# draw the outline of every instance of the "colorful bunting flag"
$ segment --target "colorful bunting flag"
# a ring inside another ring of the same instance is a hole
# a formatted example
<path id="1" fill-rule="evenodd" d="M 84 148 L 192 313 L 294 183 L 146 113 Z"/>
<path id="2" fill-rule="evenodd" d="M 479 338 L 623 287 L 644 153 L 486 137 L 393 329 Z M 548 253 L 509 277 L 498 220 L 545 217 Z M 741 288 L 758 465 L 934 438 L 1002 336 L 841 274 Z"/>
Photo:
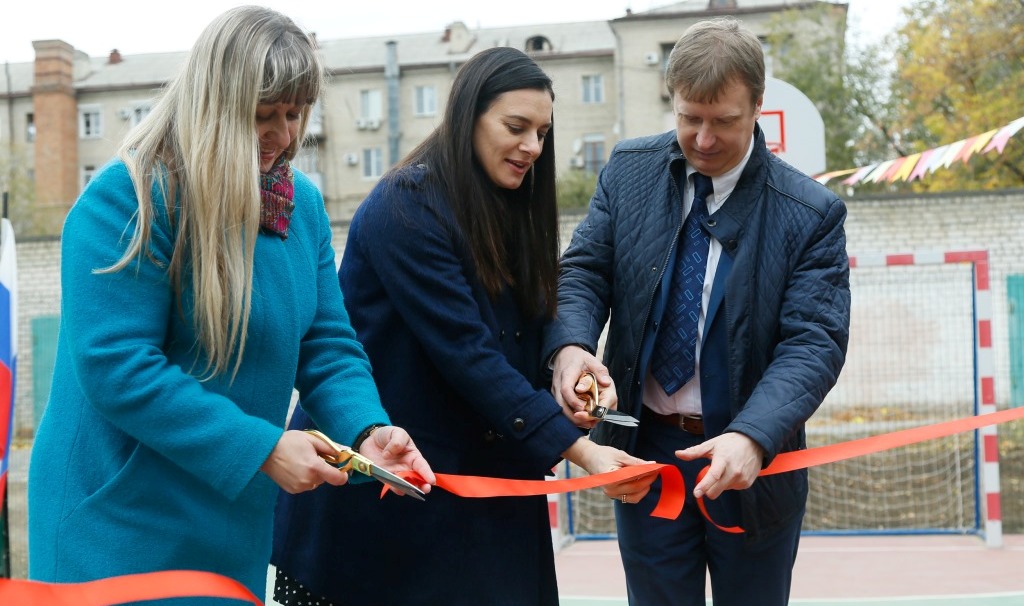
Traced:
<path id="1" fill-rule="evenodd" d="M 959 160 L 966 164 L 973 155 L 994 150 L 1002 154 L 1009 139 L 1024 128 L 1024 116 L 1001 128 L 908 156 L 893 159 L 863 167 L 828 172 L 813 177 L 823 185 L 835 178 L 850 175 L 840 183 L 850 186 L 865 182 L 870 183 L 903 181 L 911 182 L 917 179 L 924 179 L 926 175 L 934 172 L 939 168 L 948 168 Z"/>

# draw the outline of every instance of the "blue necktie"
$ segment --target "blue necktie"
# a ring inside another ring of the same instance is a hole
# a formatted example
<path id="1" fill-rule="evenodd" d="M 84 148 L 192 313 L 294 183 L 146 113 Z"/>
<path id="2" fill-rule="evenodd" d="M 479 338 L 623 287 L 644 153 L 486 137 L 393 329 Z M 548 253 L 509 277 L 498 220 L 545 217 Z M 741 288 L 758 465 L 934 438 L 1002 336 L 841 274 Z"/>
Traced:
<path id="1" fill-rule="evenodd" d="M 708 215 L 705 198 L 713 192 L 712 179 L 699 173 L 693 173 L 695 195 L 691 209 L 684 221 L 679 240 L 680 248 L 671 282 L 668 302 L 655 346 L 651 363 L 652 374 L 670 396 L 693 377 L 695 371 L 696 343 L 710 240 L 700 221 Z"/>

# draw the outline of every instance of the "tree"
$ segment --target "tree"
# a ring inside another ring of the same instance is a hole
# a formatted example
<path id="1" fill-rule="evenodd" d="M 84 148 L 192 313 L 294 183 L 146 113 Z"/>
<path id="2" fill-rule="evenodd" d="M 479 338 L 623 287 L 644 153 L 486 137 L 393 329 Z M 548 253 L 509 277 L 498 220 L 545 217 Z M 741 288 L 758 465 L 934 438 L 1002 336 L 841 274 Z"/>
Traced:
<path id="1" fill-rule="evenodd" d="M 898 32 L 897 75 L 893 95 L 900 100 L 898 127 L 907 135 L 907 148 L 913 153 L 955 142 L 1002 126 L 1024 115 L 1024 0 L 918 0 L 906 8 L 906 23 Z M 1024 145 L 1012 140 L 1001 156 L 993 153 L 973 156 L 968 164 L 958 163 L 949 170 L 939 170 L 923 180 L 914 182 L 914 190 L 937 191 L 1021 187 L 1024 183 Z"/>
<path id="2" fill-rule="evenodd" d="M 896 138 L 886 127 L 892 122 L 895 102 L 889 92 L 891 72 L 881 58 L 885 56 L 885 42 L 859 47 L 846 44 L 845 8 L 822 3 L 812 7 L 793 8 L 779 13 L 770 22 L 768 39 L 775 77 L 788 82 L 803 92 L 815 105 L 823 119 L 826 133 L 826 170 L 840 170 L 875 161 L 879 157 L 888 157 L 899 151 Z"/>
<path id="3" fill-rule="evenodd" d="M 557 194 L 559 211 L 572 211 L 587 208 L 596 188 L 597 178 L 596 174 L 591 172 L 572 170 L 559 175 L 557 181 Z"/>
<path id="4" fill-rule="evenodd" d="M 792 9 L 781 13 L 772 21 L 769 41 L 777 58 L 775 75 L 799 88 L 816 104 L 825 123 L 828 171 L 865 166 L 932 149 L 1004 126 L 1024 113 L 1024 0 L 917 0 L 903 9 L 904 22 L 893 36 L 858 48 L 844 44 L 844 36 L 835 29 L 828 5 L 812 9 Z M 857 185 L 858 193 L 907 190 L 940 191 L 1021 187 L 1024 183 L 1024 146 L 1013 140 L 1001 156 L 994 153 L 973 156 L 969 163 L 959 163 L 908 184 L 901 182 Z"/>
<path id="5" fill-rule="evenodd" d="M 18 236 L 59 233 L 59 225 L 55 227 L 43 217 L 39 216 L 34 204 L 34 186 L 32 178 L 26 168 L 28 164 L 23 147 L 13 146 L 8 153 L 0 152 L 0 197 L 5 191 L 8 195 L 7 215 Z"/>

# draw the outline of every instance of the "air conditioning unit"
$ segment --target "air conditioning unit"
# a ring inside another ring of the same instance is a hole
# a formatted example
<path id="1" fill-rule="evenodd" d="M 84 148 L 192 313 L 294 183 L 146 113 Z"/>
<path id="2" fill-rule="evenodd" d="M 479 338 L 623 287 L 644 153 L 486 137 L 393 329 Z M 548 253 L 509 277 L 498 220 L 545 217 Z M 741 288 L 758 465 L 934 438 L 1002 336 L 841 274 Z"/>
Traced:
<path id="1" fill-rule="evenodd" d="M 585 167 L 585 159 L 580 156 L 576 156 L 571 158 L 570 163 L 571 167 L 581 169 Z"/>
<path id="2" fill-rule="evenodd" d="M 358 154 L 354 153 L 349 153 L 345 155 L 345 160 L 346 164 L 350 166 L 354 166 L 358 164 L 359 160 Z"/>
<path id="3" fill-rule="evenodd" d="M 358 130 L 376 130 L 380 128 L 381 124 L 380 119 L 374 118 L 360 118 L 356 120 L 356 126 Z"/>
<path id="4" fill-rule="evenodd" d="M 661 58 L 659 53 L 653 52 L 649 52 L 645 54 L 644 59 L 645 64 L 649 66 L 655 66 L 661 63 Z"/>

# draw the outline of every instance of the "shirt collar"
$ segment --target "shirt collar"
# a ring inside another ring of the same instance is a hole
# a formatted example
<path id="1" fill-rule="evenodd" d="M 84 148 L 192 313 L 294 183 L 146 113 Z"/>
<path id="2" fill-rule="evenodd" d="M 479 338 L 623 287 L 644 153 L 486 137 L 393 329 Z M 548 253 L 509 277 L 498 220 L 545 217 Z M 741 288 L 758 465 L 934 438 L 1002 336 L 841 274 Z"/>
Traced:
<path id="1" fill-rule="evenodd" d="M 708 203 L 708 210 L 710 215 L 721 207 L 737 185 L 740 177 L 751 156 L 755 140 L 752 134 L 745 157 L 734 167 L 725 173 L 716 177 L 712 177 L 712 182 L 714 189 L 714 201 Z M 686 174 L 688 187 L 692 187 L 691 175 L 697 171 L 693 166 L 688 163 L 686 165 Z"/>

